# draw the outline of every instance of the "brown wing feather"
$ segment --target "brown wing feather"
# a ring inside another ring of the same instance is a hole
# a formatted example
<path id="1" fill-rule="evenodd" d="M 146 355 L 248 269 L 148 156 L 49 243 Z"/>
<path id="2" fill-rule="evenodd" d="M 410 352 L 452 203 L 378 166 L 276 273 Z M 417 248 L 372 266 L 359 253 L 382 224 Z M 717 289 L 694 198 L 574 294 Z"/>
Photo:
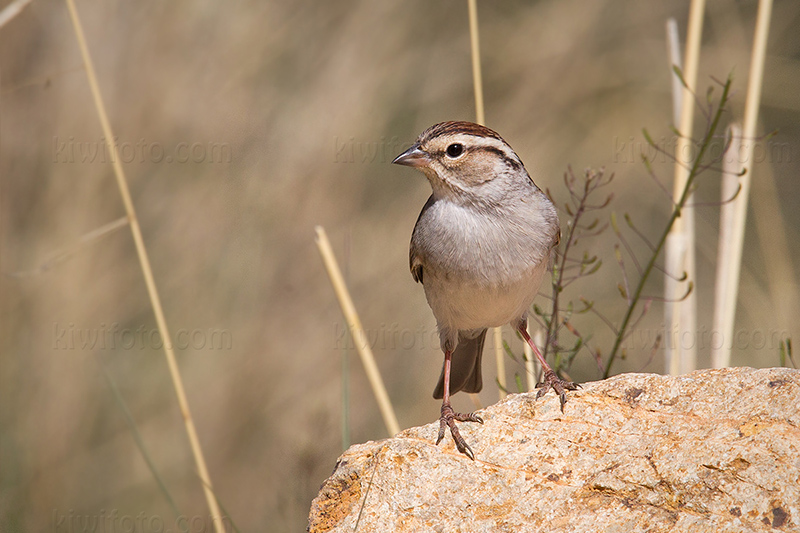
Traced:
<path id="1" fill-rule="evenodd" d="M 413 278 L 416 282 L 423 283 L 423 265 L 416 251 L 413 234 L 412 232 L 412 237 L 410 245 L 409 260 L 410 270 Z M 434 201 L 433 195 L 431 195 L 423 207 L 418 217 L 414 230 L 415 233 L 420 220 L 427 209 L 428 209 L 433 205 Z"/>
<path id="2" fill-rule="evenodd" d="M 413 245 L 412 247 L 410 257 L 410 267 L 411 273 L 413 278 L 416 282 L 423 283 L 423 266 L 419 261 L 418 257 L 414 255 Z"/>

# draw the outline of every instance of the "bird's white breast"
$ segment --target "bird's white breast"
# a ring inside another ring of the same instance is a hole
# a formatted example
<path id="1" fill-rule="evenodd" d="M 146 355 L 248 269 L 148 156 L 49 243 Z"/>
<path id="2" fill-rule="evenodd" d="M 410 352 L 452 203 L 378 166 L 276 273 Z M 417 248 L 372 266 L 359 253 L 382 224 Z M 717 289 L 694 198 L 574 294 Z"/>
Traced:
<path id="1" fill-rule="evenodd" d="M 476 216 L 475 212 L 450 202 L 435 202 L 422 216 L 428 219 L 415 230 L 414 243 L 417 255 L 423 267 L 426 297 L 440 326 L 461 330 L 499 326 L 519 319 L 527 311 L 537 294 L 547 266 L 551 236 L 545 233 L 546 226 L 539 213 L 532 210 L 517 219 L 501 219 L 503 213 L 486 213 Z M 542 242 L 532 246 L 532 240 Z"/>

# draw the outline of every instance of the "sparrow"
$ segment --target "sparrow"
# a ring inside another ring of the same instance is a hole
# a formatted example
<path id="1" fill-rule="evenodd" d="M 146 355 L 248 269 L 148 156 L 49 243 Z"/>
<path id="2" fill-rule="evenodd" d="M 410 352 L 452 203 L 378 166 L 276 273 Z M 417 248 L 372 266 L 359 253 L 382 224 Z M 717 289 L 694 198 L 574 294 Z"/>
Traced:
<path id="1" fill-rule="evenodd" d="M 556 207 L 534 183 L 514 150 L 493 130 L 471 122 L 452 121 L 437 124 L 424 131 L 410 148 L 395 158 L 392 163 L 418 168 L 427 178 L 433 191 L 416 221 L 410 244 L 410 268 L 413 279 L 423 285 L 427 301 L 435 316 L 444 358 L 443 368 L 433 395 L 442 401 L 437 445 L 441 442 L 448 427 L 458 450 L 474 461 L 474 453 L 459 432 L 456 421 L 484 423 L 476 413 L 456 413 L 449 398 L 458 391 L 477 393 L 482 389 L 481 360 L 487 329 L 507 324 L 515 328 L 530 346 L 542 366 L 543 378 L 537 397 L 541 397 L 551 388 L 560 396 L 562 411 L 566 400 L 566 390 L 575 390 L 577 385 L 557 377 L 527 333 L 527 314 L 546 273 L 552 251 L 559 241 L 560 230 Z"/>

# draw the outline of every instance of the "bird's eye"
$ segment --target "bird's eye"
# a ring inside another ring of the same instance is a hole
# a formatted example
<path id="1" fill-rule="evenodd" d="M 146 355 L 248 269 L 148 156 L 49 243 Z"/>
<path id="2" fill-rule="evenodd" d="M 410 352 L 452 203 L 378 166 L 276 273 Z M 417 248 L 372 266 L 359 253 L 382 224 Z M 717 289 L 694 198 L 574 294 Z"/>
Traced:
<path id="1" fill-rule="evenodd" d="M 456 158 L 464 152 L 464 148 L 462 144 L 457 143 L 453 143 L 448 146 L 446 150 L 447 155 L 451 158 Z"/>

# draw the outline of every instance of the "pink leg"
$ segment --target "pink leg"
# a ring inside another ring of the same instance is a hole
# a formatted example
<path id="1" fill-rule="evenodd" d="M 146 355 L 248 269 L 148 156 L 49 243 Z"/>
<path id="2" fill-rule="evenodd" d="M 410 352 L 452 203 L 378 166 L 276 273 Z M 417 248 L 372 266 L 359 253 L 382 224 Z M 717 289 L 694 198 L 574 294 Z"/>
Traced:
<path id="1" fill-rule="evenodd" d="M 537 398 L 542 397 L 551 388 L 559 395 L 561 407 L 561 411 L 564 412 L 564 407 L 566 403 L 566 390 L 575 390 L 580 386 L 572 382 L 564 380 L 558 377 L 546 361 L 537 347 L 533 342 L 528 333 L 526 327 L 526 321 L 522 321 L 517 329 L 522 336 L 529 345 L 539 361 L 544 371 L 543 376 L 543 381 L 536 386 L 540 389 L 537 394 Z"/>
<path id="2" fill-rule="evenodd" d="M 450 375 L 452 356 L 452 350 L 445 350 L 444 377 L 444 383 L 443 400 L 440 417 L 440 427 L 436 444 L 438 445 L 444 437 L 446 427 L 449 427 L 452 436 L 458 450 L 469 457 L 470 459 L 474 460 L 474 454 L 469 446 L 461 435 L 455 422 L 458 421 L 466 421 L 483 423 L 482 419 L 473 413 L 468 414 L 456 413 L 452 408 L 450 402 Z"/>

